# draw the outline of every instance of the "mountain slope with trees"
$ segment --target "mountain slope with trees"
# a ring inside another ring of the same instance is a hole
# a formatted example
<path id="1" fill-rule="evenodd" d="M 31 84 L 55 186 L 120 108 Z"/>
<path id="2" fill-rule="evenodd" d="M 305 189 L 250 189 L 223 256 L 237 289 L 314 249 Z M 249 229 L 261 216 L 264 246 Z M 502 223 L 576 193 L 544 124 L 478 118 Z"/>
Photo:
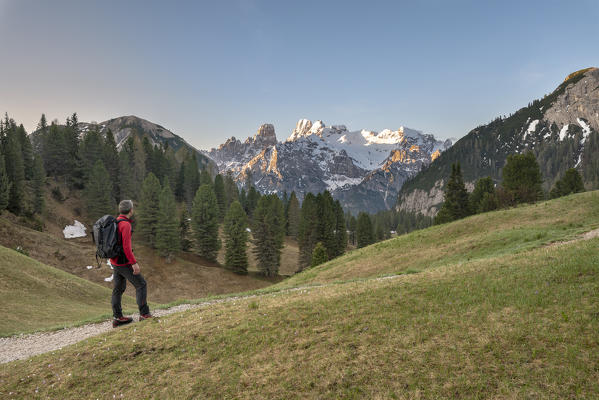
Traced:
<path id="1" fill-rule="evenodd" d="M 403 185 L 398 197 L 398 207 L 403 210 L 434 216 L 443 200 L 443 190 L 451 173 L 451 165 L 460 163 L 465 181 L 470 190 L 477 179 L 489 176 L 496 182 L 500 181 L 502 169 L 509 155 L 532 151 L 539 163 L 543 180 L 543 190 L 547 193 L 569 168 L 575 168 L 581 173 L 585 187 L 590 190 L 599 188 L 599 68 L 588 68 L 569 75 L 563 83 L 553 92 L 506 117 L 499 117 L 490 123 L 476 128 L 459 140 L 422 171 Z"/>

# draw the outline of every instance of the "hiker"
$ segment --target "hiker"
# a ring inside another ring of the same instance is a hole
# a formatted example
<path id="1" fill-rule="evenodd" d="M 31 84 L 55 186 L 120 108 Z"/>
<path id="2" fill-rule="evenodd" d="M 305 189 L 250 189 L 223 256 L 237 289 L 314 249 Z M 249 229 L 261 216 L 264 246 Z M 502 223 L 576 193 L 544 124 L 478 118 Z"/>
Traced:
<path id="1" fill-rule="evenodd" d="M 136 299 L 139 309 L 140 315 L 139 320 L 141 321 L 152 317 L 146 300 L 147 294 L 147 284 L 140 272 L 140 268 L 136 259 L 132 251 L 131 240 L 132 228 L 131 223 L 131 219 L 134 213 L 133 208 L 133 202 L 130 200 L 124 200 L 119 203 L 119 215 L 117 219 L 117 223 L 118 239 L 122 246 L 122 250 L 118 256 L 109 260 L 113 268 L 113 282 L 114 284 L 111 301 L 113 313 L 113 327 L 129 323 L 134 320 L 129 317 L 124 317 L 122 313 L 121 302 L 122 295 L 126 288 L 126 280 L 130 281 L 134 286 L 136 290 Z"/>

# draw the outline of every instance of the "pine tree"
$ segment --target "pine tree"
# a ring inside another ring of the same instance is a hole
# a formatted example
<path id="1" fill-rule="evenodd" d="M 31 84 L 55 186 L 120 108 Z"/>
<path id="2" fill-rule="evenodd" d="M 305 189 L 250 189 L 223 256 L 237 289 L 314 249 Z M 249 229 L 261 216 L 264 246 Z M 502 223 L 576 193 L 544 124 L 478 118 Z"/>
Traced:
<path id="1" fill-rule="evenodd" d="M 156 247 L 161 255 L 165 257 L 167 262 L 170 263 L 173 256 L 181 249 L 181 243 L 179 231 L 179 222 L 177 219 L 175 198 L 170 186 L 169 179 L 165 177 L 165 181 L 159 197 L 159 206 L 158 219 L 156 231 Z"/>
<path id="2" fill-rule="evenodd" d="M 82 161 L 83 174 L 85 182 L 89 182 L 89 178 L 92 170 L 98 160 L 102 160 L 104 164 L 104 144 L 100 133 L 94 129 L 86 133 L 80 144 L 79 151 L 79 156 Z M 55 175 L 56 167 L 52 165 L 54 161 L 50 154 L 51 152 L 51 148 L 46 149 L 45 166 L 49 175 Z M 64 146 L 64 135 L 61 140 Z M 58 152 L 58 154 L 62 157 L 62 153 Z"/>
<path id="3" fill-rule="evenodd" d="M 214 183 L 210 174 L 207 168 L 203 168 L 201 171 L 200 178 L 200 185 L 211 185 L 211 187 Z"/>
<path id="4" fill-rule="evenodd" d="M 230 172 L 228 172 L 224 179 L 225 192 L 226 200 L 226 207 L 227 210 L 234 201 L 240 201 L 243 208 L 243 203 L 241 203 L 239 196 L 239 191 L 237 185 L 234 180 Z"/>
<path id="5" fill-rule="evenodd" d="M 40 156 L 36 155 L 34 158 L 34 165 L 32 177 L 33 179 L 33 189 L 34 195 L 33 204 L 34 212 L 38 214 L 42 213 L 44 209 L 44 190 L 46 174 L 43 168 L 43 162 Z"/>
<path id="6" fill-rule="evenodd" d="M 253 214 L 261 196 L 259 192 L 256 190 L 254 186 L 251 186 L 247 195 L 245 203 L 245 209 L 246 213 L 250 219 L 251 221 L 253 218 Z"/>
<path id="7" fill-rule="evenodd" d="M 196 248 L 199 255 L 210 261 L 216 261 L 217 254 L 221 245 L 218 233 L 218 206 L 215 194 L 211 185 L 205 184 L 198 189 L 193 201 L 192 210 L 192 225 Z"/>
<path id="8" fill-rule="evenodd" d="M 31 142 L 22 124 L 17 128 L 17 135 L 19 139 L 23 161 L 26 180 L 31 180 L 33 177 L 34 162 L 33 159 L 33 150 Z"/>
<path id="9" fill-rule="evenodd" d="M 159 199 L 161 190 L 161 186 L 159 180 L 153 173 L 149 173 L 143 183 L 141 193 L 140 201 L 137 214 L 138 216 L 138 234 L 150 247 L 155 248 L 156 246 L 157 231 L 159 218 Z"/>
<path id="10" fill-rule="evenodd" d="M 121 150 L 118 155 L 119 159 L 119 175 L 118 179 L 119 189 L 119 196 L 121 200 L 126 199 L 131 199 L 136 198 L 134 188 L 135 187 L 132 168 L 132 161 L 129 152 L 125 150 Z"/>
<path id="11" fill-rule="evenodd" d="M 567 170 L 562 178 L 556 182 L 553 188 L 550 193 L 550 198 L 555 198 L 568 195 L 574 193 L 584 192 L 584 185 L 580 173 L 575 169 L 572 168 Z"/>
<path id="12" fill-rule="evenodd" d="M 301 213 L 299 202 L 296 196 L 295 192 L 292 192 L 289 199 L 288 203 L 287 212 L 287 234 L 292 237 L 297 239 Z"/>
<path id="13" fill-rule="evenodd" d="M 112 194 L 114 198 L 117 202 L 120 196 L 119 189 L 119 155 L 116 144 L 114 136 L 111 130 L 109 128 L 106 133 L 105 144 L 104 142 L 103 160 L 109 174 L 113 187 Z"/>
<path id="14" fill-rule="evenodd" d="M 314 267 L 324 263 L 328 261 L 327 251 L 325 247 L 322 243 L 323 242 L 318 242 L 314 248 L 312 255 L 311 267 Z"/>
<path id="15" fill-rule="evenodd" d="M 18 138 L 14 121 L 7 119 L 8 130 L 4 133 L 6 134 L 5 159 L 5 166 L 9 182 L 11 183 L 10 187 L 8 205 L 8 210 L 18 215 L 25 207 L 24 201 L 25 199 L 25 174 L 23 161 L 19 138 Z"/>
<path id="16" fill-rule="evenodd" d="M 219 212 L 219 219 L 222 221 L 224 217 L 227 210 L 226 205 L 226 199 L 224 182 L 223 177 L 219 174 L 217 174 L 214 181 L 214 190 L 217 200 Z"/>
<path id="17" fill-rule="evenodd" d="M 357 239 L 357 247 L 360 248 L 367 246 L 374 243 L 374 234 L 372 222 L 370 216 L 364 212 L 360 212 L 357 219 L 356 233 Z"/>
<path id="18" fill-rule="evenodd" d="M 333 211 L 335 215 L 336 220 L 335 227 L 335 250 L 334 257 L 337 257 L 345 253 L 346 248 L 348 239 L 347 236 L 347 231 L 343 209 L 338 199 L 334 204 Z"/>
<path id="19" fill-rule="evenodd" d="M 317 241 L 322 242 L 327 250 L 328 259 L 334 258 L 337 253 L 337 245 L 335 237 L 335 233 L 336 217 L 333 209 L 334 205 L 334 201 L 329 191 L 325 191 L 316 196 L 318 207 L 318 232 Z"/>
<path id="20" fill-rule="evenodd" d="M 90 173 L 89 181 L 84 191 L 87 204 L 88 211 L 90 218 L 94 221 L 104 215 L 109 214 L 113 214 L 115 209 L 115 204 L 112 198 L 111 193 L 112 187 L 108 173 L 101 160 L 97 160 Z"/>
<path id="21" fill-rule="evenodd" d="M 8 206 L 11 184 L 5 168 L 5 163 L 4 158 L 2 152 L 0 152 L 0 215 Z"/>
<path id="22" fill-rule="evenodd" d="M 189 208 L 191 208 L 194 198 L 200 185 L 200 176 L 195 155 L 196 154 L 189 154 L 185 162 L 184 180 L 185 200 Z"/>
<path id="23" fill-rule="evenodd" d="M 254 238 L 254 254 L 257 260 L 259 270 L 266 276 L 274 276 L 278 274 L 280 263 L 281 252 L 284 243 L 285 225 L 285 219 L 283 206 L 281 201 L 277 195 L 272 194 L 261 197 L 254 211 L 254 216 L 252 224 L 252 231 Z"/>
<path id="24" fill-rule="evenodd" d="M 243 274 L 247 273 L 248 262 L 247 253 L 248 232 L 247 231 L 247 217 L 241 205 L 238 201 L 234 201 L 226 214 L 224 222 L 225 248 L 225 263 L 227 267 L 231 268 L 234 272 Z"/>
<path id="25" fill-rule="evenodd" d="M 175 191 L 175 196 L 177 201 L 181 202 L 185 200 L 185 160 L 180 164 L 176 180 Z"/>
<path id="26" fill-rule="evenodd" d="M 191 250 L 192 244 L 190 240 L 189 241 L 190 230 L 189 215 L 184 207 L 180 215 L 179 224 L 179 230 L 180 244 L 181 250 L 187 252 Z"/>
<path id="27" fill-rule="evenodd" d="M 460 164 L 452 164 L 452 171 L 445 191 L 444 202 L 440 211 L 435 219 L 435 223 L 438 224 L 444 223 L 464 218 L 470 214 L 470 209 L 469 196 L 463 180 Z"/>
<path id="28" fill-rule="evenodd" d="M 300 271 L 311 265 L 311 261 L 313 250 L 317 242 L 318 232 L 318 206 L 315 196 L 311 193 L 307 193 L 304 198 L 301 209 L 300 218 L 298 229 L 299 261 L 298 259 L 299 272 Z"/>
<path id="29" fill-rule="evenodd" d="M 133 147 L 132 156 L 132 178 L 133 185 L 132 189 L 133 195 L 132 197 L 137 198 L 141 195 L 142 189 L 142 185 L 146 177 L 147 170 L 146 167 L 145 154 L 141 145 L 139 141 L 132 140 Z"/>
<path id="30" fill-rule="evenodd" d="M 349 219 L 348 225 L 348 229 L 350 232 L 350 242 L 354 247 L 356 244 L 356 237 L 357 221 L 355 217 L 356 216 L 351 215 Z"/>
<path id="31" fill-rule="evenodd" d="M 508 156 L 506 164 L 502 171 L 502 186 L 510 196 L 513 204 L 525 202 L 533 202 L 538 200 L 543 197 L 541 172 L 535 156 L 531 151 L 524 154 L 513 154 Z"/>
<path id="32" fill-rule="evenodd" d="M 490 195 L 495 195 L 495 186 L 493 181 L 491 177 L 489 177 L 478 179 L 476 183 L 473 191 L 469 197 L 470 209 L 472 213 L 478 213 L 483 212 L 481 208 L 481 204 L 484 197 L 487 192 Z M 485 207 L 489 207 L 489 199 L 486 200 Z"/>
<path id="33" fill-rule="evenodd" d="M 52 176 L 63 176 L 66 172 L 66 165 L 67 156 L 65 139 L 63 129 L 53 122 L 50 127 L 48 133 L 45 137 L 45 140 L 43 146 L 43 150 L 44 166 L 48 174 Z M 95 158 L 92 163 L 88 165 L 91 171 L 96 159 Z"/>

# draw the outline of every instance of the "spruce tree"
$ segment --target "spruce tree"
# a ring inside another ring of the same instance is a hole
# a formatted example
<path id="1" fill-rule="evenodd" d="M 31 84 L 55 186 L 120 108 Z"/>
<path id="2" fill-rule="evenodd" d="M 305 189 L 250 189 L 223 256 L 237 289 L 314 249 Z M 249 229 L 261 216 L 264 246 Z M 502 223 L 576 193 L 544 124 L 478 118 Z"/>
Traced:
<path id="1" fill-rule="evenodd" d="M 440 211 L 435 219 L 436 224 L 444 223 L 464 218 L 470 214 L 470 209 L 469 196 L 463 180 L 460 164 L 452 164 L 452 172 L 445 190 L 444 202 Z"/>
<path id="2" fill-rule="evenodd" d="M 278 274 L 280 263 L 281 252 L 284 243 L 285 225 L 285 219 L 283 206 L 281 201 L 277 195 L 272 194 L 261 197 L 254 211 L 254 217 L 252 223 L 252 228 L 254 248 L 254 254 L 257 260 L 259 270 L 266 276 L 274 276 Z"/>
<path id="3" fill-rule="evenodd" d="M 145 180 L 147 171 L 146 167 L 145 154 L 141 145 L 139 141 L 132 140 L 133 147 L 132 156 L 132 176 L 133 188 L 132 186 L 133 197 L 137 198 L 141 195 L 143 182 Z"/>
<path id="4" fill-rule="evenodd" d="M 131 199 L 136 198 L 134 188 L 135 187 L 132 167 L 132 161 L 129 153 L 125 150 L 121 150 L 118 155 L 119 165 L 119 175 L 118 180 L 119 190 L 118 190 L 120 199 Z"/>
<path id="5" fill-rule="evenodd" d="M 5 163 L 4 158 L 2 152 L 0 152 L 0 214 L 7 208 L 9 200 L 11 184 L 5 168 Z"/>
<path id="6" fill-rule="evenodd" d="M 230 172 L 228 172 L 224 179 L 225 192 L 226 200 L 226 208 L 228 209 L 234 201 L 240 201 L 243 208 L 243 204 L 239 197 L 239 191 L 237 185 L 234 180 Z"/>
<path id="7" fill-rule="evenodd" d="M 248 232 L 247 231 L 247 217 L 241 205 L 238 201 L 234 201 L 231 205 L 225 217 L 223 227 L 225 238 L 225 265 L 233 270 L 234 272 L 243 274 L 247 273 L 248 262 L 247 253 Z"/>
<path id="8" fill-rule="evenodd" d="M 25 174 L 20 142 L 17 136 L 16 127 L 13 120 L 9 120 L 9 129 L 5 132 L 6 136 L 5 159 L 5 166 L 9 182 L 11 183 L 9 193 L 8 210 L 18 215 L 25 207 Z"/>
<path id="9" fill-rule="evenodd" d="M 180 215 L 179 224 L 179 232 L 180 244 L 181 250 L 187 252 L 191 250 L 192 244 L 189 238 L 190 232 L 189 213 L 188 215 L 187 211 L 184 207 Z"/>
<path id="10" fill-rule="evenodd" d="M 207 168 L 203 168 L 201 171 L 200 178 L 200 185 L 211 185 L 211 187 L 214 183 L 210 174 L 210 173 Z"/>
<path id="11" fill-rule="evenodd" d="M 187 159 L 185 160 L 184 183 L 185 196 L 185 200 L 189 208 L 191 208 L 194 198 L 200 185 L 200 175 L 195 154 L 189 154 Z"/>
<path id="12" fill-rule="evenodd" d="M 113 186 L 112 195 L 117 202 L 120 197 L 119 188 L 119 155 L 116 144 L 114 136 L 111 130 L 109 128 L 106 133 L 106 136 L 104 144 L 103 156 L 103 160 L 109 174 Z"/>
<path id="13" fill-rule="evenodd" d="M 348 237 L 347 236 L 347 231 L 343 209 L 339 201 L 338 200 L 334 202 L 333 210 L 336 219 L 335 228 L 335 249 L 334 258 L 344 254 L 347 246 Z"/>
<path id="14" fill-rule="evenodd" d="M 478 179 L 476 183 L 473 192 L 469 195 L 470 208 L 472 213 L 478 213 L 483 212 L 481 208 L 481 204 L 484 197 L 487 192 L 490 195 L 495 195 L 495 186 L 493 181 L 491 177 L 489 177 Z M 486 200 L 485 207 L 489 207 L 488 199 Z"/>
<path id="15" fill-rule="evenodd" d="M 22 124 L 17 128 L 17 135 L 19 139 L 23 161 L 26 180 L 31 180 L 33 177 L 34 162 L 33 157 L 33 150 L 31 142 Z"/>
<path id="16" fill-rule="evenodd" d="M 298 272 L 311 265 L 311 260 L 314 247 L 317 243 L 318 231 L 318 206 L 315 196 L 311 193 L 307 193 L 304 198 L 301 209 L 300 218 L 298 229 L 299 261 L 298 259 Z"/>
<path id="17" fill-rule="evenodd" d="M 529 151 L 525 154 L 513 154 L 508 156 L 506 163 L 502 171 L 502 185 L 511 198 L 512 204 L 516 204 L 526 202 L 533 202 L 538 200 L 543 197 L 541 172 L 536 158 L 533 153 Z"/>
<path id="18" fill-rule="evenodd" d="M 159 218 L 159 199 L 161 190 L 161 186 L 159 180 L 153 173 L 149 173 L 143 183 L 141 193 L 137 215 L 138 226 L 137 230 L 139 235 L 150 247 L 155 248 L 156 246 L 157 231 Z"/>
<path id="19" fill-rule="evenodd" d="M 250 219 L 251 221 L 253 218 L 253 214 L 261 196 L 259 192 L 256 190 L 254 186 L 251 186 L 247 194 L 245 205 L 245 209 L 246 213 Z"/>
<path id="20" fill-rule="evenodd" d="M 103 140 L 99 132 L 94 129 L 86 133 L 80 144 L 79 151 L 79 156 L 82 161 L 83 174 L 86 183 L 89 182 L 89 178 L 92 170 L 98 160 L 102 160 L 104 164 L 104 156 L 105 148 Z M 48 148 L 45 152 L 45 166 L 49 175 L 54 175 L 57 167 L 52 165 L 54 161 L 51 155 L 52 151 L 52 148 Z M 64 146 L 64 135 L 61 140 Z M 62 153 L 59 152 L 60 156 L 62 157 Z M 49 135 L 50 138 L 53 135 Z"/>
<path id="21" fill-rule="evenodd" d="M 324 263 L 328 261 L 327 251 L 325 247 L 322 243 L 323 242 L 318 242 L 314 248 L 312 256 L 311 267 L 314 267 Z"/>
<path id="22" fill-rule="evenodd" d="M 357 241 L 357 247 L 360 248 L 367 246 L 374 243 L 374 236 L 373 225 L 370 216 L 364 212 L 360 212 L 357 219 L 356 233 Z"/>
<path id="23" fill-rule="evenodd" d="M 104 215 L 109 214 L 113 214 L 115 209 L 115 204 L 111 195 L 112 185 L 111 186 L 109 175 L 101 160 L 97 160 L 90 173 L 88 184 L 86 186 L 84 192 L 87 204 L 88 213 L 92 221 L 94 221 Z"/>
<path id="24" fill-rule="evenodd" d="M 45 171 L 43 167 L 43 161 L 39 155 L 35 155 L 34 160 L 34 165 L 32 179 L 33 177 L 33 193 L 34 197 L 33 202 L 33 208 L 35 213 L 40 214 L 43 212 L 44 206 L 44 192 L 45 180 L 46 176 Z"/>
<path id="25" fill-rule="evenodd" d="M 65 175 L 67 166 L 66 162 L 68 158 L 66 150 L 66 146 L 63 129 L 53 122 L 50 127 L 48 133 L 45 138 L 43 149 L 44 166 L 48 174 L 55 177 Z M 88 164 L 91 171 L 91 169 L 97 159 L 94 159 L 92 163 Z"/>
<path id="26" fill-rule="evenodd" d="M 297 239 L 301 213 L 300 205 L 295 192 L 292 192 L 289 199 L 288 203 L 287 212 L 287 234 L 292 237 Z"/>
<path id="27" fill-rule="evenodd" d="M 224 181 L 222 175 L 217 174 L 214 181 L 214 190 L 217 200 L 219 212 L 219 218 L 222 222 L 227 211 L 226 204 L 226 199 Z"/>
<path id="28" fill-rule="evenodd" d="M 165 257 L 169 264 L 173 257 L 181 249 L 181 243 L 179 229 L 179 222 L 176 213 L 177 212 L 175 198 L 170 186 L 169 179 L 165 177 L 165 181 L 159 197 L 159 206 L 158 219 L 156 231 L 156 247 L 161 255 Z"/>
<path id="29" fill-rule="evenodd" d="M 195 241 L 195 247 L 199 255 L 210 261 L 216 261 L 217 253 L 221 246 L 218 229 L 218 206 L 215 194 L 211 185 L 205 184 L 198 189 L 193 201 L 192 210 L 192 222 L 193 234 Z"/>
<path id="30" fill-rule="evenodd" d="M 348 226 L 348 230 L 350 231 L 350 235 L 349 239 L 350 243 L 354 246 L 356 245 L 356 235 L 357 221 L 355 217 L 356 216 L 351 215 L 349 219 Z"/>
<path id="31" fill-rule="evenodd" d="M 334 201 L 329 191 L 322 192 L 324 193 L 320 193 L 316 196 L 318 207 L 318 234 L 317 241 L 322 242 L 327 250 L 328 259 L 331 259 L 335 257 L 337 253 L 337 245 L 335 237 L 335 233 L 336 217 L 334 211 Z"/>
<path id="32" fill-rule="evenodd" d="M 556 182 L 553 188 L 550 193 L 550 198 L 555 198 L 568 195 L 574 193 L 584 192 L 584 185 L 580 173 L 575 169 L 572 168 L 567 170 L 562 178 Z"/>
<path id="33" fill-rule="evenodd" d="M 181 202 L 185 200 L 185 160 L 180 164 L 176 180 L 175 189 L 175 196 L 177 201 Z"/>

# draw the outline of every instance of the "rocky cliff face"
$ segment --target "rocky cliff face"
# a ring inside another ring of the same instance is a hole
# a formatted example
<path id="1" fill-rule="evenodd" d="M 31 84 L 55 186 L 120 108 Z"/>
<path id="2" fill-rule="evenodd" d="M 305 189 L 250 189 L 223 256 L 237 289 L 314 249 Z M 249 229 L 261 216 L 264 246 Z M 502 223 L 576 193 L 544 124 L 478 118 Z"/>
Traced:
<path id="1" fill-rule="evenodd" d="M 396 131 L 386 130 L 379 133 L 365 130 L 351 132 L 343 125 L 327 126 L 321 121 L 301 119 L 285 142 L 276 142 L 273 125 L 263 125 L 255 136 L 242 143 L 234 137 L 207 154 L 216 161 L 222 173 L 232 172 L 241 185 L 248 171 L 256 188 L 264 193 L 279 193 L 295 191 L 300 199 L 308 192 L 316 193 L 328 190 L 351 212 L 365 211 L 374 212 L 394 206 L 397 194 L 403 183 L 451 145 L 451 141 L 444 142 L 438 141 L 431 135 L 402 127 Z M 266 135 L 264 126 L 269 126 Z"/>
<path id="2" fill-rule="evenodd" d="M 544 180 L 544 189 L 549 190 L 568 168 L 577 168 L 582 175 L 587 189 L 599 188 L 599 69 L 591 68 L 572 73 L 553 93 L 534 101 L 507 118 L 498 118 L 490 123 L 476 128 L 435 159 L 427 168 L 404 185 L 399 194 L 398 207 L 403 210 L 435 215 L 442 203 L 445 181 L 449 175 L 452 163 L 460 162 L 465 180 L 471 184 L 481 177 L 491 176 L 497 183 L 501 183 L 501 171 L 509 154 L 532 151 L 538 160 Z"/>

